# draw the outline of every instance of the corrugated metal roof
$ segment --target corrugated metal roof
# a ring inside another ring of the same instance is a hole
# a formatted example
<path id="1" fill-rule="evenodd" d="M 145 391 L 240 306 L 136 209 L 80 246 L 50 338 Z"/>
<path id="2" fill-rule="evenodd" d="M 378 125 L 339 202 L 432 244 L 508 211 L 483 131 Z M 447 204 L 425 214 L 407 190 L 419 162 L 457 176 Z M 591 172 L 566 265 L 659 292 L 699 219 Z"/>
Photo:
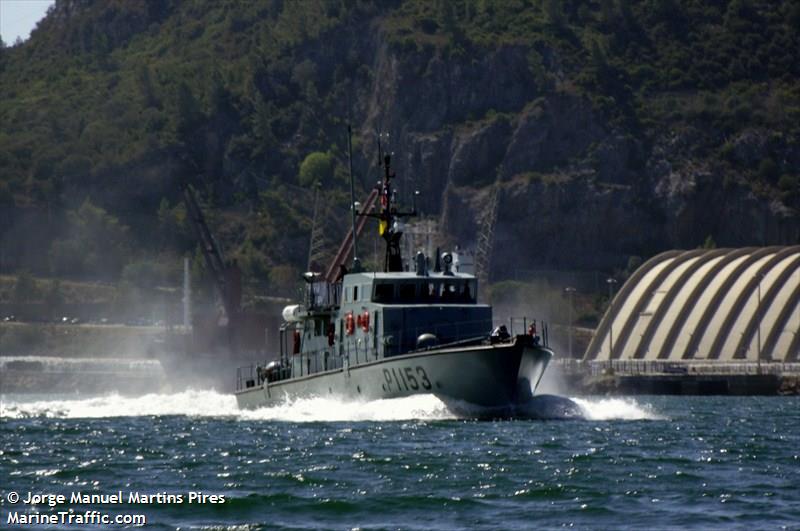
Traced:
<path id="1" fill-rule="evenodd" d="M 691 360 L 752 361 L 763 360 L 796 362 L 800 354 L 800 246 L 778 247 L 676 251 L 665 252 L 646 262 L 628 279 L 612 302 L 585 354 L 585 360 L 652 360 L 687 361 Z"/>

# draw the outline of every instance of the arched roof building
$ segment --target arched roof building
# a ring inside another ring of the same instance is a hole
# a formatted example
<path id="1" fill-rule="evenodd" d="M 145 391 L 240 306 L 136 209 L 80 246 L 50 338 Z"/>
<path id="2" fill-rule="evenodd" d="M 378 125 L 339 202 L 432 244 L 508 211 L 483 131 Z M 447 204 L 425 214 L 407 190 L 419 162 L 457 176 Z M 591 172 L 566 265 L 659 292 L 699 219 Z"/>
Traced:
<path id="1" fill-rule="evenodd" d="M 588 361 L 625 360 L 700 361 L 738 362 L 747 361 L 761 361 L 800 362 L 800 246 L 780 247 L 671 251 L 659 254 L 642 265 L 622 286 L 602 320 L 583 358 Z"/>

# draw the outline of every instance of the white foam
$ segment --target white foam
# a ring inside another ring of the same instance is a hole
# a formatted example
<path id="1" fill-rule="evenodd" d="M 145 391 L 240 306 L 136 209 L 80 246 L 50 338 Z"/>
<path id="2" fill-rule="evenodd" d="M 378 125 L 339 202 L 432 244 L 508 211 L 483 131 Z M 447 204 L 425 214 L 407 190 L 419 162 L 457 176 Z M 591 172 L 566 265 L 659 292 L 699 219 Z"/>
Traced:
<path id="1" fill-rule="evenodd" d="M 288 401 L 276 406 L 249 411 L 240 412 L 241 417 L 251 419 L 278 420 L 299 422 L 312 421 L 389 421 L 418 419 L 427 420 L 436 420 L 457 418 L 440 399 L 428 394 L 392 399 L 387 399 L 365 402 L 340 400 L 329 398 L 313 398 Z"/>
<path id="2" fill-rule="evenodd" d="M 641 405 L 631 398 L 604 398 L 596 399 L 578 398 L 574 397 L 570 398 L 579 405 L 583 411 L 586 420 L 659 420 L 664 418 L 654 411 L 650 405 Z"/>
<path id="3" fill-rule="evenodd" d="M 289 400 L 275 406 L 246 411 L 239 410 L 234 395 L 220 393 L 214 390 L 188 390 L 166 394 L 156 393 L 132 397 L 115 394 L 86 398 L 56 396 L 0 395 L 0 418 L 21 418 L 36 417 L 59 418 L 100 418 L 180 415 L 195 417 L 232 417 L 244 420 L 268 420 L 297 422 L 350 421 L 442 420 L 470 416 L 468 412 L 453 412 L 439 399 L 432 395 L 417 395 L 401 398 L 364 402 L 343 400 L 329 397 Z M 631 398 L 603 398 L 599 399 L 571 398 L 582 410 L 586 420 L 634 420 L 662 418 L 648 405 L 641 405 Z"/>
<path id="4" fill-rule="evenodd" d="M 189 390 L 180 393 L 166 394 L 155 393 L 132 397 L 113 394 L 83 398 L 56 396 L 41 396 L 35 399 L 30 395 L 8 395 L 0 396 L 0 417 L 20 418 L 29 417 L 73 418 L 101 418 L 105 417 L 178 415 L 201 416 L 224 416 L 236 411 L 236 404 L 233 396 L 218 393 L 212 390 L 204 391 Z"/>
<path id="5" fill-rule="evenodd" d="M 272 420 L 302 422 L 325 421 L 387 421 L 394 420 L 455 418 L 442 401 L 431 395 L 418 395 L 404 398 L 366 402 L 350 402 L 329 398 L 299 399 L 285 402 L 276 406 L 249 411 L 239 411 L 233 395 L 219 393 L 213 390 L 188 390 L 182 392 L 167 394 L 149 394 L 136 397 L 121 396 L 116 394 L 87 398 L 42 397 L 35 399 L 25 395 L 0 395 L 0 418 L 21 418 L 36 417 L 59 418 L 93 418 L 181 415 L 197 417 L 233 417 L 249 420 Z"/>

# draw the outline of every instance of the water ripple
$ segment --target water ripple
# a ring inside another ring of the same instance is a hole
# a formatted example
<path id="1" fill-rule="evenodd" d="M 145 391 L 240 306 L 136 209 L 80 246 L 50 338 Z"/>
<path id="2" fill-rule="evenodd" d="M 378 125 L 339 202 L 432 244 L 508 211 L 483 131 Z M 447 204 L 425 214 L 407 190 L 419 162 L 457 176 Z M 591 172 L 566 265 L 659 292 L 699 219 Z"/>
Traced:
<path id="1" fill-rule="evenodd" d="M 0 427 L 0 477 L 9 479 L 0 488 L 49 493 L 137 491 L 141 493 L 202 491 L 227 497 L 224 505 L 155 505 L 142 507 L 154 529 L 302 529 L 362 527 L 372 529 L 523 529 L 556 527 L 658 529 L 793 528 L 800 519 L 800 401 L 796 398 L 760 398 L 656 397 L 635 400 L 581 399 L 595 411 L 595 419 L 579 421 L 508 421 L 482 422 L 442 416 L 435 401 L 391 404 L 383 412 L 374 404 L 346 419 L 324 422 L 292 413 L 262 412 L 244 416 L 222 404 L 205 408 L 195 403 L 182 412 L 177 405 L 156 406 L 141 397 L 133 403 L 117 397 L 53 407 L 54 398 L 2 403 Z M 195 400 L 214 400 L 216 392 L 193 394 Z M 131 404 L 142 406 L 141 415 L 130 415 Z M 53 418 L 55 409 L 67 413 Z"/>

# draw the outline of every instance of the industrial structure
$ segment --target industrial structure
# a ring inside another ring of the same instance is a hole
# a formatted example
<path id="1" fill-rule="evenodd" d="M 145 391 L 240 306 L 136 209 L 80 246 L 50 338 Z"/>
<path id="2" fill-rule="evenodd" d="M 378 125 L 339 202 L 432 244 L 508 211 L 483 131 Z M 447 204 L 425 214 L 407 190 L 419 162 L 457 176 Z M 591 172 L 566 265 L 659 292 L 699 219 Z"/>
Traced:
<path id="1" fill-rule="evenodd" d="M 612 301 L 580 363 L 582 372 L 605 376 L 614 375 L 618 389 L 620 378 L 631 377 L 650 383 L 644 387 L 653 390 L 652 382 L 658 380 L 684 385 L 686 381 L 730 375 L 711 386 L 718 390 L 730 390 L 730 382 L 751 375 L 751 382 L 762 376 L 784 377 L 800 373 L 800 246 L 673 250 L 659 254 L 642 265 L 622 286 Z M 744 391 L 751 384 L 741 380 Z"/>

